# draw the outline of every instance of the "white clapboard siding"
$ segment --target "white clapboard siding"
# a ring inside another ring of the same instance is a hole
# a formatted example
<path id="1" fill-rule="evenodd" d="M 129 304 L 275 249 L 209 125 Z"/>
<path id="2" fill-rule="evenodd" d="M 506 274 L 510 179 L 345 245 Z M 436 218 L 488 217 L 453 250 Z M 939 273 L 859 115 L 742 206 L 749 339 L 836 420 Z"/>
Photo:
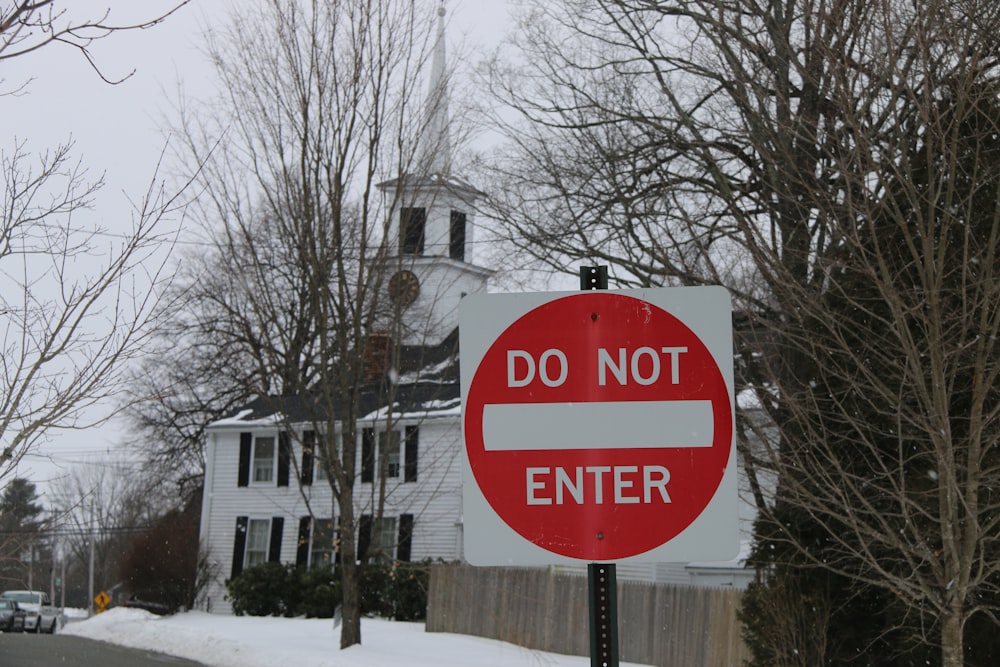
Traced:
<path id="1" fill-rule="evenodd" d="M 309 514 L 310 506 L 314 516 L 322 518 L 334 516 L 331 490 L 325 480 L 317 480 L 311 485 L 301 486 L 299 474 L 302 452 L 297 438 L 292 438 L 292 464 L 288 487 L 278 487 L 276 479 L 266 484 L 252 483 L 246 487 L 238 487 L 240 432 L 251 432 L 258 435 L 277 434 L 278 428 L 248 424 L 212 428 L 207 453 L 206 490 L 202 516 L 201 539 L 215 573 L 202 596 L 201 607 L 214 612 L 231 613 L 231 608 L 226 599 L 225 582 L 231 575 L 237 517 L 262 518 L 284 517 L 280 557 L 282 562 L 296 562 L 299 519 Z M 413 515 L 414 521 L 410 560 L 439 559 L 452 562 L 460 557 L 461 485 L 461 431 L 458 415 L 447 415 L 400 421 L 398 427 L 415 424 L 419 429 L 416 482 L 405 482 L 401 476 L 386 481 L 385 516 Z M 355 515 L 372 514 L 378 491 L 378 483 L 362 483 L 360 479 L 360 447 L 359 443 L 358 479 L 355 486 Z M 404 453 L 401 449 L 401 467 L 404 462 Z"/>

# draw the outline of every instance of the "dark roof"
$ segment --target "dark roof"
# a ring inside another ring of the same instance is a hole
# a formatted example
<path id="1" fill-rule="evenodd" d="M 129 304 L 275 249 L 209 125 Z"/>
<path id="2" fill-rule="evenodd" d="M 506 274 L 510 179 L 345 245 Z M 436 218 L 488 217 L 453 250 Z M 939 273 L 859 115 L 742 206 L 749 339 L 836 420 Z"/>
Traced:
<path id="1" fill-rule="evenodd" d="M 460 405 L 458 349 L 458 331 L 456 328 L 443 342 L 433 346 L 401 346 L 399 368 L 363 387 L 360 397 L 357 414 L 362 418 L 384 413 L 391 398 L 395 414 L 415 413 L 428 414 L 454 412 Z M 308 423 L 325 419 L 328 407 L 317 394 L 300 394 L 285 396 L 259 396 L 221 419 L 213 422 L 212 426 L 234 426 L 242 423 L 267 422 Z M 335 415 L 341 411 L 340 406 L 333 404 Z"/>
<path id="2" fill-rule="evenodd" d="M 459 333 L 457 327 L 441 343 L 433 346 L 400 346 L 400 373 L 414 376 L 417 381 L 435 380 L 441 382 L 459 382 Z"/>

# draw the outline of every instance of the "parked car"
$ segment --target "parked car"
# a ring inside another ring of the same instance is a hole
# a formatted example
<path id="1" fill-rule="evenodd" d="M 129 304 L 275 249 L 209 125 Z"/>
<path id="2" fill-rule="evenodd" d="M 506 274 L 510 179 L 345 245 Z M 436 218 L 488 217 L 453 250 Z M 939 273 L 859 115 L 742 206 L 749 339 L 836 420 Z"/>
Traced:
<path id="1" fill-rule="evenodd" d="M 58 609 L 52 607 L 48 594 L 40 591 L 12 590 L 0 593 L 0 599 L 14 600 L 25 613 L 23 627 L 24 631 L 31 632 L 47 631 L 51 633 L 55 631 L 59 623 L 60 614 Z"/>
<path id="2" fill-rule="evenodd" d="M 146 596 L 141 596 L 138 594 L 132 596 L 121 605 L 125 607 L 142 609 L 158 615 L 169 615 L 174 613 L 176 609 L 167 604 L 155 601 Z"/>
<path id="3" fill-rule="evenodd" d="M 24 628 L 24 622 L 26 614 L 25 610 L 21 609 L 16 601 L 12 600 L 0 599 L 0 629 L 4 632 L 22 632 Z"/>
<path id="4" fill-rule="evenodd" d="M 37 630 L 39 632 L 45 632 L 49 634 L 53 634 L 66 623 L 61 610 L 59 608 L 49 605 L 42 605 L 40 609 Z"/>

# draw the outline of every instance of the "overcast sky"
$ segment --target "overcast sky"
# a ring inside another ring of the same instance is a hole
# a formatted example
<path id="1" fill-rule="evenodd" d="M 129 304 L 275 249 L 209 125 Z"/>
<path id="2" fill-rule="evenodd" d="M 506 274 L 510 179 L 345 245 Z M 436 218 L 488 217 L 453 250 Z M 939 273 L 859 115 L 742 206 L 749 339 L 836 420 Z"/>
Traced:
<path id="1" fill-rule="evenodd" d="M 133 75 L 118 85 L 106 85 L 74 49 L 55 44 L 37 53 L 5 62 L 0 73 L 5 87 L 31 79 L 23 95 L 0 97 L 0 117 L 3 121 L 2 149 L 9 152 L 15 140 L 26 141 L 28 149 L 37 153 L 72 139 L 75 152 L 93 176 L 104 175 L 106 185 L 96 202 L 92 221 L 109 230 L 129 230 L 132 214 L 130 201 L 139 201 L 150 182 L 167 138 L 165 130 L 180 90 L 193 100 L 212 96 L 209 68 L 201 52 L 206 30 L 225 21 L 229 8 L 238 3 L 227 0 L 194 0 L 162 24 L 151 29 L 115 35 L 93 46 L 92 52 L 104 75 L 113 79 Z M 36 482 L 43 490 L 49 481 L 71 472 L 74 465 L 90 465 L 105 458 L 108 451 L 128 444 L 129 439 L 119 422 L 100 429 L 61 433 L 23 461 L 17 473 Z M 461 50 L 473 59 L 497 45 L 511 25 L 508 15 L 508 0 L 447 0 L 449 60 Z M 100 12 L 109 5 L 121 21 L 134 18 L 126 12 L 170 5 L 168 0 L 74 0 L 78 7 L 93 6 Z M 415 0 L 433 13 L 440 0 Z"/>

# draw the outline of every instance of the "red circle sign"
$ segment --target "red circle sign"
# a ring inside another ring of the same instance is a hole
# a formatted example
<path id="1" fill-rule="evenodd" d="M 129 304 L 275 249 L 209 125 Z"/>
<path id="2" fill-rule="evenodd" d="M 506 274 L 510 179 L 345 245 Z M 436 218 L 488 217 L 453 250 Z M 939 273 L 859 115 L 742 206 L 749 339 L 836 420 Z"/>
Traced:
<path id="1" fill-rule="evenodd" d="M 484 498 L 506 524 L 531 543 L 558 555 L 594 561 L 618 560 L 641 554 L 665 544 L 686 529 L 706 508 L 719 486 L 729 461 L 733 431 L 731 400 L 723 374 L 708 348 L 682 321 L 654 304 L 623 294 L 596 291 L 554 299 L 526 313 L 504 330 L 484 354 L 470 383 L 464 411 L 466 448 L 470 467 Z"/>

